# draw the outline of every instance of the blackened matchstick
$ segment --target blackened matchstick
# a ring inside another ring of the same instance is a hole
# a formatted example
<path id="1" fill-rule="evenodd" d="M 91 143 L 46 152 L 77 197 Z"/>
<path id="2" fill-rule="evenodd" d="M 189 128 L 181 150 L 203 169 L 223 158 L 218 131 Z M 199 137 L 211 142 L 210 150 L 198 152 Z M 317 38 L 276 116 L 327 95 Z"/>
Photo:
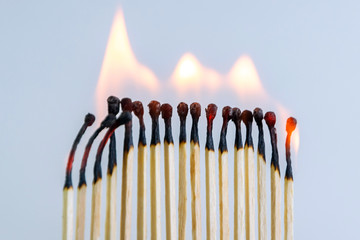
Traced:
<path id="1" fill-rule="evenodd" d="M 186 229 L 187 207 L 187 170 L 186 165 L 187 161 L 186 138 L 186 118 L 188 114 L 188 104 L 182 102 L 177 105 L 177 110 L 180 120 L 179 148 L 179 185 L 178 208 L 178 236 L 179 240 L 186 240 Z"/>
<path id="2" fill-rule="evenodd" d="M 229 240 L 229 208 L 228 185 L 228 151 L 226 138 L 227 132 L 228 123 L 231 118 L 232 109 L 228 106 L 225 106 L 222 111 L 223 122 L 221 131 L 220 135 L 219 150 L 218 154 L 219 170 L 219 198 L 220 220 L 220 240 Z"/>
<path id="3" fill-rule="evenodd" d="M 206 236 L 207 240 L 215 240 L 216 238 L 217 227 L 216 220 L 216 180 L 215 169 L 216 159 L 214 146 L 212 133 L 213 127 L 213 121 L 216 116 L 217 108 L 216 104 L 209 104 L 207 108 L 205 109 L 207 121 L 207 132 L 205 150 L 205 160 L 206 182 Z"/>
<path id="4" fill-rule="evenodd" d="M 267 238 L 266 210 L 266 168 L 265 147 L 264 136 L 262 120 L 263 120 L 263 111 L 259 108 L 254 108 L 253 114 L 255 121 L 258 127 L 258 138 L 257 161 L 257 190 L 258 212 L 258 240 L 266 240 Z"/>
<path id="5" fill-rule="evenodd" d="M 172 109 L 171 105 L 167 104 L 161 104 L 161 111 L 162 117 L 164 120 L 165 127 L 164 144 L 164 161 L 165 183 L 165 199 L 166 221 L 166 240 L 176 240 L 176 211 L 175 200 L 176 202 L 175 195 L 175 183 L 174 154 L 174 145 L 172 133 L 171 121 L 172 113 Z"/>
<path id="6" fill-rule="evenodd" d="M 160 184 L 160 144 L 159 123 L 160 107 L 160 103 L 156 101 L 151 101 L 148 105 L 150 115 L 152 119 L 152 129 L 150 149 L 150 186 L 151 208 L 151 240 L 157 240 L 161 239 L 161 213 L 160 209 L 161 205 Z"/>
<path id="7" fill-rule="evenodd" d="M 96 158 L 94 166 L 94 174 L 92 196 L 91 220 L 90 240 L 96 240 L 100 239 L 100 227 L 101 205 L 102 179 L 101 161 L 103 150 L 107 142 L 116 129 L 118 127 L 130 121 L 132 117 L 130 112 L 123 112 L 110 127 L 101 141 L 97 150 Z"/>
<path id="8" fill-rule="evenodd" d="M 276 120 L 276 116 L 274 112 L 267 112 L 264 118 L 269 129 L 271 141 L 272 150 L 271 165 L 271 240 L 280 240 L 281 238 L 281 197 L 280 175 L 279 160 L 277 145 L 277 135 L 275 126 Z"/>
<path id="9" fill-rule="evenodd" d="M 235 134 L 234 153 L 234 240 L 244 240 L 245 236 L 245 200 L 244 167 L 244 151 L 242 139 L 241 128 L 241 110 L 238 108 L 232 108 L 232 120 L 234 123 L 236 130 Z"/>
<path id="10" fill-rule="evenodd" d="M 252 130 L 253 114 L 248 110 L 242 111 L 242 120 L 246 127 L 246 134 L 244 151 L 245 165 L 245 206 L 246 206 L 245 210 L 246 238 L 248 240 L 255 240 L 255 194 L 254 157 L 254 152 L 252 134 Z"/>
<path id="11" fill-rule="evenodd" d="M 123 155 L 122 178 L 121 201 L 120 229 L 120 240 L 125 240 L 130 239 L 131 223 L 131 210 L 132 188 L 132 178 L 133 166 L 134 152 L 132 132 L 132 122 L 131 120 L 125 124 L 125 131 L 124 142 Z M 131 114 L 133 107 L 132 102 L 130 98 L 123 98 L 121 101 L 121 107 L 124 112 L 128 112 Z M 116 192 L 116 188 L 114 191 Z"/>
<path id="12" fill-rule="evenodd" d="M 137 204 L 137 240 L 143 240 L 147 239 L 146 237 L 147 233 L 146 216 L 146 182 L 147 184 L 146 177 L 147 173 L 146 169 L 147 153 L 147 148 L 145 130 L 145 126 L 143 117 L 144 111 L 142 103 L 139 101 L 135 101 L 133 104 L 133 110 L 134 114 L 138 117 L 139 121 L 139 131 L 138 154 L 138 180 L 137 197 L 138 195 Z"/>
<path id="13" fill-rule="evenodd" d="M 92 145 L 94 141 L 98 135 L 102 130 L 111 126 L 114 122 L 119 111 L 119 107 L 120 101 L 117 97 L 111 96 L 107 98 L 108 108 L 108 114 L 101 124 L 96 130 L 90 138 L 86 146 L 83 156 L 80 170 L 79 179 L 77 198 L 76 220 L 76 224 L 75 239 L 78 240 L 84 240 L 85 223 L 86 201 L 86 197 L 87 187 L 85 173 L 88 158 Z M 111 139 L 110 140 L 110 146 L 113 145 Z M 111 150 L 110 148 L 110 152 L 114 152 Z M 109 161 L 110 164 L 110 158 Z"/>
<path id="14" fill-rule="evenodd" d="M 73 191 L 72 174 L 72 170 L 76 149 L 81 139 L 87 128 L 93 124 L 95 120 L 95 116 L 89 113 L 85 117 L 84 122 L 77 135 L 74 141 L 69 155 L 67 164 L 66 171 L 65 183 L 63 189 L 63 217 L 62 222 L 63 226 L 62 239 L 65 240 L 73 240 Z"/>
<path id="15" fill-rule="evenodd" d="M 201 108 L 200 104 L 195 102 L 190 105 L 190 113 L 192 117 L 191 139 L 190 142 L 190 170 L 191 188 L 192 224 L 192 240 L 201 240 L 201 210 L 200 187 L 200 151 L 198 129 L 198 124 L 199 118 L 201 114 Z"/>
<path id="16" fill-rule="evenodd" d="M 294 198 L 293 175 L 291 161 L 290 142 L 292 133 L 295 129 L 297 124 L 297 120 L 293 117 L 287 118 L 286 130 L 287 134 L 286 141 L 286 160 L 287 164 L 284 183 L 284 240 L 294 240 L 294 230 L 293 226 L 294 214 Z"/>

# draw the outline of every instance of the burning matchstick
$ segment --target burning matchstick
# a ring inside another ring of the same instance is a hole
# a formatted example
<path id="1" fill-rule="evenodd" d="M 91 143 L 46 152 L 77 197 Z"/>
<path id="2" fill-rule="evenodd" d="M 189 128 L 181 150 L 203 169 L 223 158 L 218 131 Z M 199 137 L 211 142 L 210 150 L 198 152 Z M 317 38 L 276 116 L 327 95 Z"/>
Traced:
<path id="1" fill-rule="evenodd" d="M 212 132 L 213 128 L 213 121 L 216 116 L 217 108 L 216 104 L 209 104 L 207 108 L 205 109 L 206 113 L 207 123 L 207 133 L 205 151 L 205 159 L 206 181 L 206 223 L 207 229 L 206 227 L 207 232 L 206 236 L 208 240 L 215 240 L 216 238 L 216 187 L 215 165 L 216 161 Z"/>
<path id="2" fill-rule="evenodd" d="M 293 117 L 287 118 L 286 129 L 287 134 L 286 141 L 286 160 L 287 164 L 284 183 L 284 240 L 294 240 L 294 230 L 293 226 L 294 214 L 294 196 L 293 177 L 291 161 L 290 142 L 292 133 L 295 129 L 297 124 L 297 120 Z"/>

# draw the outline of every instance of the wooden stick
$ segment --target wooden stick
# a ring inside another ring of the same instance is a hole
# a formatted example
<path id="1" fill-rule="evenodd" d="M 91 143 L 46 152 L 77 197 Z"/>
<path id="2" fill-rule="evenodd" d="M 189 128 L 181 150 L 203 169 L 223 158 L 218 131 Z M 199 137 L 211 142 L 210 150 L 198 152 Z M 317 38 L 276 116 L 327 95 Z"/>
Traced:
<path id="1" fill-rule="evenodd" d="M 161 107 L 162 119 L 163 117 L 165 125 L 164 148 L 164 161 L 165 183 L 165 199 L 166 221 L 166 240 L 174 240 L 177 238 L 176 233 L 176 209 L 175 200 L 176 202 L 175 195 L 175 180 L 174 157 L 174 143 L 173 141 L 171 125 L 172 109 L 171 105 L 167 104 L 162 104 Z"/>
<path id="2" fill-rule="evenodd" d="M 73 193 L 72 174 L 72 170 L 76 149 L 81 139 L 87 128 L 93 124 L 95 120 L 95 116 L 89 113 L 85 117 L 84 122 L 77 135 L 72 146 L 69 156 L 67 164 L 66 171 L 65 183 L 63 189 L 63 215 L 62 222 L 63 226 L 62 239 L 65 240 L 69 240 L 73 239 Z"/>
<path id="3" fill-rule="evenodd" d="M 264 118 L 268 127 L 270 132 L 272 149 L 271 166 L 271 240 L 280 240 L 281 238 L 281 195 L 280 176 L 279 159 L 277 145 L 277 137 L 275 125 L 276 121 L 276 115 L 272 112 L 267 112 Z"/>
<path id="4" fill-rule="evenodd" d="M 105 146 L 107 142 L 114 132 L 116 128 L 130 121 L 132 117 L 130 112 L 123 112 L 116 120 L 111 126 L 108 130 L 100 143 L 97 151 L 96 158 L 94 166 L 94 174 L 93 185 L 92 198 L 91 221 L 90 240 L 98 240 L 100 237 L 100 227 L 101 205 L 102 176 L 101 163 L 102 153 Z"/>
<path id="5" fill-rule="evenodd" d="M 226 138 L 228 122 L 231 118 L 231 112 L 232 110 L 229 106 L 225 106 L 222 111 L 223 123 L 220 136 L 219 149 L 219 159 L 218 157 L 219 165 L 219 198 L 220 220 L 220 240 L 229 240 L 229 210 L 228 187 L 228 152 Z"/>
<path id="6" fill-rule="evenodd" d="M 133 163 L 134 153 L 132 133 L 132 121 L 127 122 L 125 126 L 124 147 L 123 154 L 122 181 L 121 198 L 121 206 L 120 229 L 120 240 L 126 240 L 130 239 L 131 223 L 131 210 L 132 188 L 132 181 Z M 121 101 L 122 110 L 131 113 L 133 108 L 132 100 L 128 98 L 123 98 Z"/>
<path id="7" fill-rule="evenodd" d="M 152 119 L 152 132 L 150 150 L 150 184 L 151 206 L 151 239 L 156 240 L 161 239 L 161 213 L 160 209 L 161 205 L 160 194 L 161 193 L 160 188 L 160 143 L 159 124 L 158 120 L 160 113 L 160 103 L 156 101 L 151 101 L 148 105 L 150 115 Z"/>
<path id="8" fill-rule="evenodd" d="M 252 130 L 252 126 L 253 116 L 251 112 L 247 110 L 242 112 L 242 120 L 246 127 L 246 137 L 244 150 L 245 164 L 245 201 L 246 209 L 245 213 L 246 233 L 246 240 L 255 240 L 255 194 L 254 159 L 254 153 L 252 136 L 251 134 Z"/>
<path id="9" fill-rule="evenodd" d="M 191 185 L 192 207 L 192 240 L 201 240 L 201 210 L 200 187 L 200 152 L 198 130 L 198 121 L 201 114 L 201 107 L 199 103 L 192 103 L 190 107 L 190 113 L 193 120 L 191 132 L 190 153 L 190 171 Z"/>
<path id="10" fill-rule="evenodd" d="M 235 125 L 236 131 L 235 135 L 234 154 L 234 240 L 245 240 L 245 208 L 244 210 L 245 202 L 245 196 L 244 173 L 244 151 L 241 133 L 241 111 L 237 108 L 233 108 L 232 115 L 232 119 Z"/>
<path id="11" fill-rule="evenodd" d="M 294 230 L 293 226 L 294 214 L 294 198 L 293 175 L 291 161 L 290 143 L 292 132 L 296 129 L 297 120 L 291 117 L 287 119 L 286 129 L 287 133 L 286 144 L 286 158 L 287 164 L 285 177 L 284 198 L 284 240 L 294 240 Z"/>
<path id="12" fill-rule="evenodd" d="M 178 236 L 179 240 L 186 240 L 186 228 L 187 206 L 187 175 L 186 164 L 187 160 L 186 139 L 186 119 L 188 112 L 188 105 L 182 102 L 178 105 L 177 109 L 180 120 L 180 124 L 179 147 L 179 185 L 178 208 L 178 217 L 179 221 L 178 226 Z"/>
<path id="13" fill-rule="evenodd" d="M 205 149 L 205 159 L 206 181 L 206 234 L 207 240 L 215 240 L 216 238 L 217 227 L 216 218 L 216 185 L 215 168 L 216 160 L 212 133 L 213 125 L 213 121 L 216 115 L 217 110 L 217 106 L 214 104 L 209 104 L 207 108 L 205 109 L 206 113 L 207 123 L 207 135 Z"/>
<path id="14" fill-rule="evenodd" d="M 146 169 L 147 151 L 145 130 L 145 126 L 143 118 L 144 111 L 142 103 L 139 101 L 135 101 L 133 104 L 133 108 L 134 114 L 138 117 L 139 121 L 140 128 L 139 132 L 138 153 L 138 186 L 137 213 L 137 240 L 145 240 L 147 235 L 146 212 L 146 178 L 147 180 L 146 173 L 147 173 Z"/>
<path id="15" fill-rule="evenodd" d="M 258 239 L 261 240 L 266 240 L 267 238 L 266 210 L 266 165 L 265 150 L 265 146 L 263 128 L 262 122 L 263 118 L 263 111 L 259 108 L 255 108 L 253 115 L 257 125 L 259 133 L 258 138 L 257 162 L 257 180 L 258 184 L 257 189 L 258 193 L 257 197 L 258 197 Z"/>

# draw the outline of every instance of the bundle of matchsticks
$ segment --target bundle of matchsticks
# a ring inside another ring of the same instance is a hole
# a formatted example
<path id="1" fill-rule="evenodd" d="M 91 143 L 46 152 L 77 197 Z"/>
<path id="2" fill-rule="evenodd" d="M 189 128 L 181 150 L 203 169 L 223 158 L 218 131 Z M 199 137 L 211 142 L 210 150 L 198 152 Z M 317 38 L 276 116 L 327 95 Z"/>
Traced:
<path id="1" fill-rule="evenodd" d="M 257 174 L 258 238 L 262 240 L 267 238 L 266 210 L 266 166 L 263 118 L 269 128 L 272 151 L 271 165 L 271 240 L 281 240 L 281 194 L 279 160 L 277 145 L 276 117 L 274 112 L 268 112 L 264 115 L 261 109 L 257 108 L 252 112 L 248 110 L 241 112 L 239 108 L 223 107 L 222 112 L 223 123 L 221 129 L 218 153 L 218 164 L 219 204 L 216 203 L 216 175 L 215 163 L 216 159 L 212 132 L 214 119 L 217 113 L 217 105 L 209 104 L 205 110 L 207 121 L 207 131 L 205 148 L 206 190 L 206 239 L 217 239 L 217 209 L 219 209 L 220 239 L 229 239 L 229 219 L 230 209 L 233 209 L 234 219 L 234 239 L 255 240 L 255 157 L 252 136 L 252 123 L 254 118 L 259 130 L 257 153 Z M 90 150 L 95 139 L 101 131 L 108 128 L 97 149 L 92 187 L 91 218 L 90 239 L 95 240 L 100 239 L 100 227 L 102 180 L 101 160 L 103 151 L 109 139 L 109 156 L 106 186 L 105 240 L 116 239 L 116 213 L 117 163 L 115 129 L 124 124 L 125 134 L 123 145 L 123 153 L 121 199 L 120 239 L 130 239 L 132 191 L 132 181 L 134 154 L 132 131 L 132 112 L 139 119 L 139 139 L 137 153 L 138 166 L 137 195 L 137 239 L 147 239 L 146 207 L 148 202 L 146 194 L 147 188 L 147 163 L 148 159 L 143 106 L 139 101 L 132 102 L 128 97 L 121 100 L 111 95 L 108 99 L 108 114 L 89 139 L 82 158 L 77 196 L 75 235 L 75 239 L 80 240 L 84 239 L 85 225 L 86 193 L 87 189 L 85 171 Z M 187 166 L 188 160 L 186 126 L 186 120 L 189 110 L 188 105 L 182 102 L 176 107 L 180 119 L 179 152 L 178 211 L 176 207 L 175 168 L 174 144 L 171 125 L 172 105 L 151 101 L 148 105 L 152 123 L 150 150 L 150 181 L 151 239 L 161 239 L 160 199 L 161 195 L 160 182 L 161 147 L 159 123 L 159 115 L 164 119 L 165 131 L 163 144 L 164 152 L 166 232 L 166 239 L 186 239 L 187 203 Z M 198 240 L 202 238 L 201 227 L 200 171 L 200 150 L 198 130 L 198 123 L 201 113 L 200 103 L 191 103 L 190 110 L 192 121 L 190 140 L 190 170 L 192 238 Z M 88 114 L 74 142 L 68 159 L 63 196 L 63 240 L 73 239 L 73 202 L 72 167 L 77 146 L 86 129 L 94 123 L 95 119 L 94 115 Z M 290 139 L 298 121 L 291 117 L 287 119 L 286 156 L 287 164 L 284 183 L 284 235 L 286 240 L 293 240 L 293 178 L 290 154 Z M 234 181 L 233 185 L 234 197 L 234 206 L 229 206 L 228 161 L 228 151 L 226 139 L 228 123 L 232 119 L 236 129 L 234 149 Z M 241 133 L 241 121 L 245 124 L 246 130 L 245 144 L 243 145 Z M 122 113 L 116 118 L 121 105 Z"/>

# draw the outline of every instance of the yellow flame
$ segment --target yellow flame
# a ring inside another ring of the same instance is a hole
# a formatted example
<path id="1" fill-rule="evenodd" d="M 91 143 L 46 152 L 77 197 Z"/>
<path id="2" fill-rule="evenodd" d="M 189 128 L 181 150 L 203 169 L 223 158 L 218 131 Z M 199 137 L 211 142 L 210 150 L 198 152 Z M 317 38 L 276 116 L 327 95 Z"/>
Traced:
<path id="1" fill-rule="evenodd" d="M 292 135 L 292 140 L 295 153 L 296 154 L 298 153 L 300 145 L 300 135 L 298 125 L 297 127 L 294 131 Z"/>
<path id="2" fill-rule="evenodd" d="M 132 50 L 126 28 L 124 17 L 122 12 L 120 9 L 115 16 L 109 37 L 107 46 L 100 74 L 96 90 L 96 104 L 98 115 L 102 116 L 106 116 L 106 100 L 109 95 L 113 95 L 118 96 L 122 94 L 126 94 L 123 89 L 128 89 L 135 86 L 139 88 L 139 86 L 151 91 L 156 91 L 159 86 L 158 80 L 151 70 L 138 62 Z"/>

